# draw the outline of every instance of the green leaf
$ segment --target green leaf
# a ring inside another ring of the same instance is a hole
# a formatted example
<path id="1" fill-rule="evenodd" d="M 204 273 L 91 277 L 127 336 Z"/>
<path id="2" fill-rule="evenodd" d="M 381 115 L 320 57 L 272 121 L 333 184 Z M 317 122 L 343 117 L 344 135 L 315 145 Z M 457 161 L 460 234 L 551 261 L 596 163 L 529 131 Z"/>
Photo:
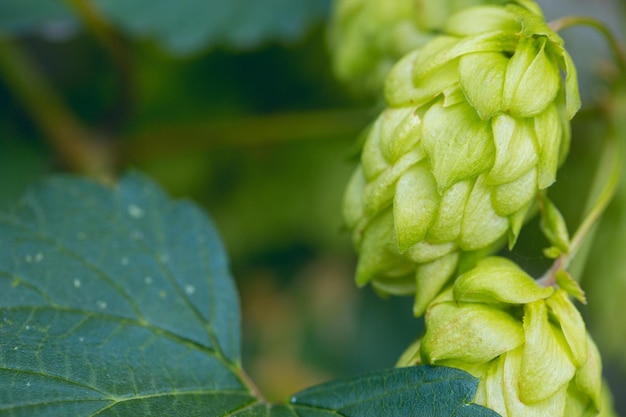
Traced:
<path id="1" fill-rule="evenodd" d="M 351 417 L 395 417 L 430 416 L 434 417 L 461 416 L 490 417 L 499 415 L 493 411 L 475 404 L 470 404 L 476 393 L 478 380 L 467 373 L 458 369 L 433 366 L 418 366 L 374 373 L 353 379 L 333 381 L 307 389 L 293 396 L 292 403 L 298 416 L 323 416 L 327 415 Z M 332 413 L 323 413 L 308 411 L 308 407 L 337 411 Z"/>
<path id="2" fill-rule="evenodd" d="M 211 222 L 191 203 L 170 201 L 158 187 L 137 174 L 131 174 L 111 189 L 80 179 L 54 178 L 32 189 L 11 213 L 0 217 L 0 275 L 0 416 L 113 415 L 201 415 L 222 415 L 256 401 L 239 376 L 240 353 L 238 300 L 221 243 Z"/>
<path id="3" fill-rule="evenodd" d="M 377 372 L 354 378 L 331 381 L 299 392 L 292 397 L 290 406 L 282 405 L 273 406 L 263 405 L 256 405 L 233 415 L 233 417 L 410 417 L 495 417 L 500 416 L 496 412 L 471 402 L 476 393 L 478 383 L 478 379 L 459 369 L 439 366 L 418 366 Z"/>
<path id="4" fill-rule="evenodd" d="M 134 37 L 155 39 L 173 53 L 186 54 L 219 44 L 242 48 L 248 48 L 270 40 L 289 40 L 300 36 L 316 21 L 322 19 L 328 8 L 328 0 L 303 0 L 295 2 L 290 0 L 255 0 L 205 1 L 183 0 L 174 2 L 166 0 L 139 0 L 129 1 L 107 0 L 91 0 L 90 4 L 124 32 Z M 50 23 L 76 25 L 78 18 L 68 5 L 58 0 L 8 0 L 0 4 L 0 31 L 12 33 L 22 33 L 35 31 Z"/>

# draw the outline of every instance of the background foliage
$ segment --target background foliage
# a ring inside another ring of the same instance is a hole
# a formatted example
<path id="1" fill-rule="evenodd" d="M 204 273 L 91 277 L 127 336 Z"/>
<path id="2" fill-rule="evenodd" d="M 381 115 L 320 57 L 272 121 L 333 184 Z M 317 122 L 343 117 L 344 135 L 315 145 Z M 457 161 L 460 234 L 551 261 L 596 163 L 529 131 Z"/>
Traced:
<path id="1" fill-rule="evenodd" d="M 421 321 L 411 319 L 411 299 L 380 300 L 368 290 L 356 290 L 353 284 L 354 256 L 347 233 L 342 232 L 340 203 L 343 190 L 354 165 L 354 144 L 359 133 L 376 114 L 381 102 L 377 98 L 357 96 L 337 83 L 330 72 L 325 26 L 330 7 L 329 0 L 292 0 L 184 1 L 94 1 L 4 0 L 0 4 L 0 196 L 0 208 L 7 208 L 31 181 L 45 174 L 98 167 L 117 172 L 132 166 L 149 174 L 174 195 L 188 197 L 202 203 L 214 218 L 227 247 L 242 298 L 244 366 L 269 399 L 283 399 L 296 390 L 327 379 L 393 366 L 399 354 L 421 331 Z M 601 108 L 615 105 L 606 99 L 614 69 L 603 40 L 586 29 L 571 29 L 563 34 L 580 71 L 584 108 L 575 121 L 572 153 L 552 193 L 571 225 L 575 226 L 583 211 L 581 195 L 588 190 L 602 136 L 608 132 Z M 624 233 L 614 233 L 615 227 L 623 228 L 625 189 L 600 232 L 584 280 L 589 292 L 591 329 L 605 354 L 605 368 L 613 387 L 619 412 L 625 413 L 626 362 L 621 351 L 626 342 L 626 330 L 619 301 L 626 291 L 624 262 Z M 622 1 L 567 1 L 540 1 L 549 19 L 569 14 L 593 15 L 609 23 L 620 36 L 626 17 Z M 539 234 L 523 234 L 515 256 L 529 272 L 539 273 L 542 269 L 540 249 L 545 246 Z"/>

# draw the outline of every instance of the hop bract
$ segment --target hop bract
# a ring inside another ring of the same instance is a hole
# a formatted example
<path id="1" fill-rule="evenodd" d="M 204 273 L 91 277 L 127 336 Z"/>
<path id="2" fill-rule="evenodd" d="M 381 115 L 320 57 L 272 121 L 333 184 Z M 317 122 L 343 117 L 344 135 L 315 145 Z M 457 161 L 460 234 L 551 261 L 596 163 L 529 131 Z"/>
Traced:
<path id="1" fill-rule="evenodd" d="M 597 416 L 603 406 L 601 364 L 598 351 L 588 334 L 581 316 L 564 290 L 540 286 L 512 262 L 504 258 L 490 257 L 480 261 L 475 268 L 460 276 L 452 288 L 444 292 L 431 304 L 426 314 L 426 332 L 419 346 L 418 353 L 423 363 L 445 365 L 463 369 L 481 379 L 475 401 L 509 417 L 525 416 L 568 417 Z"/>
<path id="2" fill-rule="evenodd" d="M 580 106 L 575 69 L 561 38 L 548 27 L 534 3 L 523 2 L 527 5 L 483 6 L 467 8 L 451 17 L 445 27 L 446 35 L 438 36 L 397 63 L 386 80 L 386 98 L 389 106 L 367 131 L 360 164 L 352 177 L 345 196 L 344 215 L 360 254 L 356 282 L 361 285 L 371 282 L 380 293 L 416 294 L 415 314 L 420 315 L 454 272 L 459 262 L 465 258 L 482 257 L 508 237 L 509 245 L 513 245 L 537 193 L 555 182 L 557 169 L 567 153 L 570 134 L 569 121 Z"/>

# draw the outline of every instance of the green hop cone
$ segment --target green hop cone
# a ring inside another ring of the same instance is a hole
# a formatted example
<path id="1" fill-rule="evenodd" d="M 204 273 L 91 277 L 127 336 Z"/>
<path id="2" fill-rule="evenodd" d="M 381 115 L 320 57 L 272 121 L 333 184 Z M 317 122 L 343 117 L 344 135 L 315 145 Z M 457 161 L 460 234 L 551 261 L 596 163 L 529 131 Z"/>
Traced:
<path id="1" fill-rule="evenodd" d="M 405 365 L 417 363 L 435 364 L 460 368 L 480 378 L 476 402 L 492 409 L 506 417 L 561 417 L 578 417 L 597 416 L 607 402 L 602 392 L 601 362 L 597 348 L 587 333 L 582 317 L 563 289 L 540 286 L 514 263 L 504 258 L 488 257 L 478 262 L 477 266 L 459 277 L 452 288 L 443 292 L 429 307 L 426 316 L 426 332 L 420 343 L 403 360 Z M 612 415 L 609 405 L 604 415 Z"/>
<path id="2" fill-rule="evenodd" d="M 389 106 L 367 130 L 360 164 L 349 183 L 344 200 L 344 216 L 360 255 L 356 278 L 359 285 L 370 283 L 382 294 L 416 294 L 414 313 L 419 316 L 448 281 L 462 260 L 483 257 L 507 240 L 512 247 L 538 193 L 555 181 L 557 169 L 568 151 L 571 119 L 580 106 L 575 68 L 561 38 L 548 27 L 536 6 L 529 2 L 526 8 L 518 5 L 469 7 L 451 17 L 445 27 L 446 34 L 436 37 L 426 45 L 408 54 L 394 67 L 386 81 L 386 96 Z"/>
<path id="3" fill-rule="evenodd" d="M 453 13 L 466 7 L 480 4 L 505 3 L 505 0 L 451 0 L 447 1 L 435 0 L 335 0 L 329 32 L 331 50 L 333 51 L 333 66 L 338 78 L 351 83 L 361 90 L 378 93 L 382 89 L 385 77 L 397 60 L 410 51 L 424 44 L 442 29 L 446 18 Z"/>

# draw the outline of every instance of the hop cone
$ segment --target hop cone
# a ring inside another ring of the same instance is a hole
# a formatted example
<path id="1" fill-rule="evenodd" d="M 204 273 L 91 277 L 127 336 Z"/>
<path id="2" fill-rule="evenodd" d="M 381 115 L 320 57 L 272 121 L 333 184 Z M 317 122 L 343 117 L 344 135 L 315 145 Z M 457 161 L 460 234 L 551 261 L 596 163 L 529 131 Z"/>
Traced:
<path id="1" fill-rule="evenodd" d="M 333 62 L 335 72 L 340 79 L 359 86 L 363 90 L 377 93 L 381 90 L 386 76 L 396 61 L 408 52 L 424 44 L 432 37 L 434 32 L 442 29 L 444 20 L 456 11 L 468 6 L 492 3 L 504 3 L 506 0 L 383 0 L 335 0 L 330 31 L 330 45 L 333 51 Z"/>
<path id="2" fill-rule="evenodd" d="M 512 246 L 539 190 L 544 189 L 555 181 L 557 168 L 567 153 L 570 133 L 569 121 L 580 106 L 575 69 L 561 39 L 547 25 L 532 2 L 525 7 L 518 5 L 468 7 L 450 18 L 445 28 L 447 35 L 438 36 L 423 47 L 405 56 L 393 69 L 386 81 L 386 96 L 389 106 L 367 131 L 360 166 L 356 169 L 345 194 L 344 215 L 360 255 L 357 270 L 357 283 L 362 286 L 369 282 L 381 293 L 416 294 L 414 313 L 419 316 L 443 287 L 461 261 L 483 257 L 507 238 Z"/>
<path id="3" fill-rule="evenodd" d="M 522 416 L 575 417 L 597 416 L 607 400 L 602 396 L 601 362 L 598 351 L 588 334 L 581 316 L 564 290 L 540 286 L 512 262 L 503 258 L 492 257 L 480 260 L 475 268 L 460 276 L 452 288 L 444 292 L 429 306 L 426 316 L 426 332 L 418 347 L 419 362 L 449 366 L 464 369 L 480 379 L 476 402 L 495 410 L 503 416 L 514 417 Z M 415 359 L 406 358 L 407 364 L 416 363 Z M 611 415 L 611 409 L 608 405 L 604 415 Z"/>

